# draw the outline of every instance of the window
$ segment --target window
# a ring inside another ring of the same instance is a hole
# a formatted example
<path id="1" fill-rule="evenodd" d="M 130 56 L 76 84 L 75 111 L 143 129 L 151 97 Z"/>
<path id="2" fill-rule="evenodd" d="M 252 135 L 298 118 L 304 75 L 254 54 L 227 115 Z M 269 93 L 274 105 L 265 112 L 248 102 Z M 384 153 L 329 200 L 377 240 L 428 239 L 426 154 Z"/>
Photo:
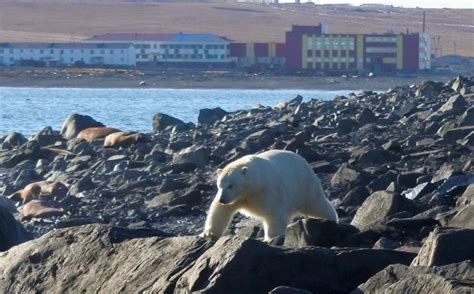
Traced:
<path id="1" fill-rule="evenodd" d="M 101 49 L 103 50 L 100 50 L 100 54 L 105 54 L 105 50 Z"/>
<path id="2" fill-rule="evenodd" d="M 123 48 L 121 51 L 122 55 L 124 52 Z"/>
<path id="3" fill-rule="evenodd" d="M 94 50 L 90 50 L 90 54 L 94 54 Z"/>
<path id="4" fill-rule="evenodd" d="M 40 54 L 43 54 L 44 52 L 44 50 L 42 48 L 40 51 Z"/>
<path id="5" fill-rule="evenodd" d="M 10 49 L 9 52 L 12 53 L 13 53 L 13 49 Z"/>
<path id="6" fill-rule="evenodd" d="M 23 49 L 18 50 L 21 52 L 19 53 L 23 53 Z"/>
<path id="7" fill-rule="evenodd" d="M 4 50 L 2 49 L 0 49 L 0 53 L 4 54 L 2 53 L 4 53 Z"/>
<path id="8" fill-rule="evenodd" d="M 157 45 L 155 44 L 153 44 L 153 48 L 156 49 L 157 49 Z"/>
<path id="9" fill-rule="evenodd" d="M 109 53 L 113 55 L 114 54 L 114 50 L 111 49 L 109 52 L 111 52 Z"/>
<path id="10" fill-rule="evenodd" d="M 73 62 L 74 58 L 72 57 L 71 56 L 70 61 Z"/>
<path id="11" fill-rule="evenodd" d="M 71 48 L 70 53 L 74 53 L 74 50 L 72 49 Z"/>
<path id="12" fill-rule="evenodd" d="M 225 59 L 225 55 L 220 55 L 220 59 Z"/>
<path id="13" fill-rule="evenodd" d="M 121 62 L 125 61 L 124 60 L 124 58 L 121 58 Z"/>
<path id="14" fill-rule="evenodd" d="M 54 49 L 51 49 L 50 52 L 52 54 L 54 54 Z"/>
<path id="15" fill-rule="evenodd" d="M 60 54 L 64 54 L 64 50 L 60 50 Z"/>

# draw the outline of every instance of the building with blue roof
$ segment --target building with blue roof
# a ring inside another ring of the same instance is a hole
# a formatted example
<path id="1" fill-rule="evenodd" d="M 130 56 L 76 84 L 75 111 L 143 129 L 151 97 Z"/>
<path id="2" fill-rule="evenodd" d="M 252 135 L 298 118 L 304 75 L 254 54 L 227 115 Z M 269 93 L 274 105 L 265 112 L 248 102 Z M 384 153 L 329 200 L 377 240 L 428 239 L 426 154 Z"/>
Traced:
<path id="1" fill-rule="evenodd" d="M 180 65 L 188 67 L 193 66 L 225 66 L 230 63 L 230 40 L 220 36 L 212 34 L 181 33 L 167 34 L 127 33 L 111 33 L 92 37 L 84 42 L 103 43 L 132 43 L 135 47 L 137 64 L 166 65 Z"/>

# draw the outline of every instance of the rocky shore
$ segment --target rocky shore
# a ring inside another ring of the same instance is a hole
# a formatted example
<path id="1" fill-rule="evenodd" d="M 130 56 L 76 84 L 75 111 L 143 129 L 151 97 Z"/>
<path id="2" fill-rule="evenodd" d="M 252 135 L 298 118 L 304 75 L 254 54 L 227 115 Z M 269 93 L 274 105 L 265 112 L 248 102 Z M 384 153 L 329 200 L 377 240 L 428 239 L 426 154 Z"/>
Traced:
<path id="1" fill-rule="evenodd" d="M 152 119 L 154 133 L 142 134 L 107 128 L 87 115 L 74 114 L 68 117 L 60 131 L 48 127 L 29 138 L 14 132 L 0 139 L 0 251 L 0 293 L 36 293 L 90 292 L 113 293 L 187 293 L 196 291 L 203 293 L 471 293 L 474 283 L 474 82 L 471 77 L 459 77 L 447 82 L 428 82 L 408 87 L 397 87 L 382 93 L 368 91 L 331 100 L 302 102 L 302 97 L 271 107 L 256 106 L 252 109 L 229 113 L 221 109 L 201 109 L 197 124 L 187 123 L 159 112 Z M 216 191 L 215 174 L 217 169 L 244 155 L 271 149 L 291 150 L 303 156 L 322 180 L 326 193 L 336 207 L 341 221 L 337 224 L 324 220 L 296 218 L 288 227 L 284 243 L 267 244 L 262 241 L 262 227 L 259 222 L 241 216 L 235 217 L 227 236 L 214 241 L 198 237 L 203 227 L 207 209 Z"/>

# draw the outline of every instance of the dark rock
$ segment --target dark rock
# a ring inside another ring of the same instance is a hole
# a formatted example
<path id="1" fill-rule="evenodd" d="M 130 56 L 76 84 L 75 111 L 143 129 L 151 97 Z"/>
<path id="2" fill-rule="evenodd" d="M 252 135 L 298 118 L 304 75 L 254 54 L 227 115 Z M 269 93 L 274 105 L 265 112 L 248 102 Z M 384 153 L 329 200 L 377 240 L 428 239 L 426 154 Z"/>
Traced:
<path id="1" fill-rule="evenodd" d="M 115 292 L 119 289 L 126 293 L 136 292 L 177 293 L 183 292 L 222 293 L 265 293 L 280 285 L 321 293 L 348 292 L 388 265 L 395 263 L 408 264 L 415 254 L 386 250 L 361 249 L 332 251 L 328 249 L 314 247 L 296 250 L 273 247 L 259 241 L 240 237 L 222 237 L 214 244 L 202 238 L 194 237 L 169 237 L 161 232 L 150 230 L 135 230 L 97 225 L 84 226 L 53 231 L 32 242 L 20 245 L 0 257 L 0 292 L 21 293 L 30 291 L 63 293 L 71 290 L 75 292 Z M 88 269 L 79 274 L 75 270 L 79 264 Z"/>
<path id="2" fill-rule="evenodd" d="M 472 126 L 474 126 L 474 107 L 471 107 L 467 109 L 461 117 L 459 121 L 459 127 Z"/>
<path id="3" fill-rule="evenodd" d="M 374 180 L 370 182 L 367 186 L 368 190 L 373 193 L 373 192 L 382 190 L 386 190 L 390 184 L 396 180 L 397 176 L 396 172 L 392 171 L 388 171 Z"/>
<path id="4" fill-rule="evenodd" d="M 474 276 L 474 265 L 472 261 L 464 261 L 460 263 L 455 263 L 443 266 L 425 267 L 418 266 L 416 267 L 410 267 L 398 264 L 392 264 L 372 277 L 350 294 L 373 293 L 441 293 L 445 294 L 464 293 L 470 293 L 474 285 L 471 277 Z"/>
<path id="5" fill-rule="evenodd" d="M 332 164 L 329 162 L 322 160 L 320 161 L 312 162 L 310 165 L 315 173 L 317 174 L 322 173 L 332 173 L 336 171 L 336 167 Z"/>
<path id="6" fill-rule="evenodd" d="M 415 103 L 411 102 L 407 102 L 401 106 L 399 110 L 394 113 L 399 117 L 407 117 L 414 113 L 418 111 L 418 110 Z"/>
<path id="7" fill-rule="evenodd" d="M 411 265 L 414 266 L 437 266 L 460 262 L 464 260 L 474 259 L 474 230 L 466 229 L 444 228 L 438 227 L 431 233 L 424 243 L 417 256 L 413 261 Z"/>
<path id="8" fill-rule="evenodd" d="M 95 188 L 96 188 L 97 185 L 92 181 L 91 177 L 87 176 L 85 176 L 77 181 L 70 189 L 69 192 L 70 195 L 75 195 L 81 192 L 91 190 Z"/>
<path id="9" fill-rule="evenodd" d="M 14 147 L 18 147 L 26 143 L 27 141 L 27 139 L 20 133 L 14 132 L 12 132 L 8 134 L 4 141 L 4 143 L 8 143 L 9 145 Z"/>
<path id="10" fill-rule="evenodd" d="M 361 230 L 366 230 L 372 225 L 376 223 L 387 219 L 389 216 L 402 211 L 402 198 L 399 194 L 394 194 L 383 191 L 378 191 L 369 196 L 358 210 L 351 223 L 351 224 L 355 226 Z"/>
<path id="11" fill-rule="evenodd" d="M 467 103 L 465 99 L 464 99 L 462 95 L 455 95 L 451 97 L 450 96 L 449 100 L 437 111 L 443 113 L 458 114 L 462 113 L 466 108 L 467 107 Z"/>
<path id="12" fill-rule="evenodd" d="M 395 159 L 393 155 L 387 151 L 383 149 L 375 149 L 365 148 L 366 147 L 356 150 L 352 153 L 352 156 L 356 158 L 357 162 L 361 164 L 382 164 L 387 163 Z"/>
<path id="13" fill-rule="evenodd" d="M 280 286 L 270 291 L 269 294 L 313 294 L 309 291 L 308 291 L 291 287 L 284 286 Z"/>
<path id="14" fill-rule="evenodd" d="M 356 186 L 356 187 L 349 191 L 344 197 L 341 202 L 342 207 L 343 206 L 358 206 L 362 204 L 370 194 L 366 187 L 364 186 Z"/>
<path id="15" fill-rule="evenodd" d="M 12 214 L 6 209 L 0 205 L 0 251 L 5 251 L 16 245 L 23 243 L 30 240 L 31 236 L 18 221 L 16 221 Z"/>
<path id="16" fill-rule="evenodd" d="M 339 134 L 343 135 L 348 134 L 354 130 L 358 125 L 357 121 L 354 120 L 349 118 L 343 118 L 337 123 L 336 128 Z"/>
<path id="17" fill-rule="evenodd" d="M 211 125 L 220 120 L 226 115 L 229 113 L 219 107 L 216 108 L 210 109 L 201 109 L 199 110 L 198 121 L 199 124 L 207 125 Z"/>
<path id="18" fill-rule="evenodd" d="M 434 95 L 438 95 L 442 88 L 442 84 L 437 82 L 429 81 L 428 81 L 421 85 L 420 87 L 416 92 L 416 96 L 419 97 L 426 97 L 430 98 L 436 96 Z"/>
<path id="19" fill-rule="evenodd" d="M 75 138 L 79 132 L 85 129 L 95 127 L 106 127 L 102 123 L 98 122 L 91 117 L 86 115 L 72 114 L 67 117 L 62 126 L 60 133 L 65 139 L 69 140 Z"/>
<path id="20" fill-rule="evenodd" d="M 173 156 L 173 164 L 187 164 L 192 165 L 196 167 L 202 168 L 206 166 L 209 161 L 210 152 L 207 148 L 201 147 L 190 147 L 181 151 Z"/>
<path id="21" fill-rule="evenodd" d="M 388 142 L 382 145 L 382 148 L 385 150 L 390 151 L 397 152 L 401 150 L 401 146 L 400 146 L 399 142 L 393 140 L 389 140 Z"/>
<path id="22" fill-rule="evenodd" d="M 342 165 L 338 170 L 331 179 L 331 185 L 341 187 L 347 187 L 357 183 L 362 184 L 367 183 L 369 180 L 368 174 L 361 170 L 355 169 L 346 165 Z"/>
<path id="23" fill-rule="evenodd" d="M 474 131 L 474 126 L 468 126 L 464 127 L 454 128 L 446 131 L 442 136 L 443 139 L 446 143 L 451 144 L 455 144 L 457 140 L 460 140 L 464 138 L 472 132 Z"/>
<path id="24" fill-rule="evenodd" d="M 286 232 L 284 246 L 294 248 L 298 248 L 310 246 L 331 247 L 335 245 L 348 236 L 357 233 L 358 229 L 350 225 L 342 224 L 338 224 L 332 221 L 309 218 L 301 220 L 289 225 Z"/>
<path id="25" fill-rule="evenodd" d="M 172 126 L 172 127 L 177 126 L 181 128 L 185 128 L 186 124 L 182 121 L 178 119 L 168 115 L 161 113 L 156 113 L 153 117 L 153 124 L 152 122 L 154 132 L 159 132 L 164 130 Z"/>
<path id="26" fill-rule="evenodd" d="M 170 179 L 165 179 L 161 185 L 159 189 L 160 193 L 165 193 L 176 190 L 185 188 L 188 186 L 184 182 L 176 180 Z"/>
<path id="27" fill-rule="evenodd" d="M 37 133 L 32 136 L 31 139 L 36 141 L 42 146 L 44 146 L 53 145 L 54 143 L 63 141 L 64 139 L 59 133 L 54 131 L 51 127 L 47 127 L 42 129 Z"/>
<path id="28" fill-rule="evenodd" d="M 377 118 L 373 112 L 369 109 L 368 108 L 364 108 L 361 113 L 356 116 L 356 119 L 359 125 L 361 126 L 375 122 L 377 119 Z"/>

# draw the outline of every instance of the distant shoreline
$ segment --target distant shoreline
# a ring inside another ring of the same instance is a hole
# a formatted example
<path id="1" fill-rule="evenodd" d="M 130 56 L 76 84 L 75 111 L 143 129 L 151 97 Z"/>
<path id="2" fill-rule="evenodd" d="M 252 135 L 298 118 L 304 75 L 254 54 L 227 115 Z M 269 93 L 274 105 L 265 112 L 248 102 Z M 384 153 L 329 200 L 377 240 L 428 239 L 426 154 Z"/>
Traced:
<path id="1" fill-rule="evenodd" d="M 337 90 L 360 91 L 367 90 L 384 91 L 397 86 L 404 86 L 420 83 L 427 80 L 447 80 L 452 76 L 425 76 L 403 77 L 375 77 L 371 78 L 363 77 L 345 79 L 341 76 L 333 77 L 309 76 L 290 76 L 266 74 L 262 75 L 249 75 L 241 73 L 226 72 L 222 74 L 217 71 L 207 75 L 202 72 L 149 72 L 143 75 L 132 72 L 118 73 L 110 71 L 88 74 L 72 72 L 39 70 L 41 71 L 6 71 L 0 72 L 0 87 L 58 88 L 87 88 L 104 89 L 115 88 L 124 89 L 128 88 L 133 89 L 234 89 L 289 90 L 297 89 L 306 90 L 324 90 L 328 91 Z"/>

